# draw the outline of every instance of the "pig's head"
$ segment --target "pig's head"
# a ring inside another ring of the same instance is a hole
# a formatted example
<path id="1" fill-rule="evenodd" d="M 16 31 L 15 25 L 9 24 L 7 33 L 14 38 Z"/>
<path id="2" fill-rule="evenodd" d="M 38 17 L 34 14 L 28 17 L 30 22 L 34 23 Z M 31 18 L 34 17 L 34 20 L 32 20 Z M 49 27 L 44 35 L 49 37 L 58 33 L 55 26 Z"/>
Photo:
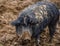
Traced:
<path id="1" fill-rule="evenodd" d="M 22 41 L 27 42 L 29 42 L 31 39 L 33 31 L 32 26 L 36 24 L 37 22 L 35 19 L 28 16 L 22 16 L 24 17 L 20 17 L 16 20 L 11 23 L 13 25 L 17 28 L 16 29 L 17 34 L 21 36 L 22 40 Z"/>

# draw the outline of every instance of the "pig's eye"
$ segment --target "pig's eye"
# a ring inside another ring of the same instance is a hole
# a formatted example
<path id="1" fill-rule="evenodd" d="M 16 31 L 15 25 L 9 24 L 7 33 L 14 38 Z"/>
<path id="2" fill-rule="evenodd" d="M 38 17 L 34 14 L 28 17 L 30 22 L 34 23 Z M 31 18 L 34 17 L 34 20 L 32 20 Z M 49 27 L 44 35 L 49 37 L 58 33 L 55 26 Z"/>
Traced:
<path id="1" fill-rule="evenodd" d="M 39 22 L 35 19 L 31 18 L 29 21 L 29 24 L 34 25 L 38 23 Z"/>

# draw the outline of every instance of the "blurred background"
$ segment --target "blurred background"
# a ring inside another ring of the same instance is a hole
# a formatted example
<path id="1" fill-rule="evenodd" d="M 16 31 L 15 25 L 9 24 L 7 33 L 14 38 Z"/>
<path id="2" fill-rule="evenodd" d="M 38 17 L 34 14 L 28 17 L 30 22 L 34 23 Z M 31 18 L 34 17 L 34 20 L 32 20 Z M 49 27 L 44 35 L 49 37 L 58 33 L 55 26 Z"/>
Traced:
<path id="1" fill-rule="evenodd" d="M 15 27 L 11 26 L 11 24 L 10 24 L 12 20 L 15 20 L 18 16 L 21 11 L 22 10 L 28 6 L 33 4 L 39 1 L 43 1 L 41 0 L 0 0 L 0 46 L 20 46 L 20 40 L 15 31 Z M 41 46 L 60 46 L 60 26 L 57 26 L 55 34 L 53 39 L 53 43 L 49 43 L 47 42 L 49 38 L 49 33 L 48 29 L 44 29 L 47 31 L 44 31 L 41 35 Z M 55 6 L 56 4 L 59 9 L 60 7 L 60 0 L 48 0 L 46 1 L 50 1 L 54 3 L 55 3 Z M 30 45 L 25 45 L 28 46 Z M 57 25 L 59 25 L 58 23 Z"/>

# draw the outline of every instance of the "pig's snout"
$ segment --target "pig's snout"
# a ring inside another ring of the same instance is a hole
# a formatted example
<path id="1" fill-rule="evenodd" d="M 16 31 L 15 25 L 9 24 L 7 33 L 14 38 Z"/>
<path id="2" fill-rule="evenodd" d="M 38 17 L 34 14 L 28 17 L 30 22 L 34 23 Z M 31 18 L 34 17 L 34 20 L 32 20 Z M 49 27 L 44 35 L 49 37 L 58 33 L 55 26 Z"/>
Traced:
<path id="1" fill-rule="evenodd" d="M 26 39 L 22 41 L 24 45 L 25 44 L 30 43 L 30 40 L 28 39 Z"/>
<path id="2" fill-rule="evenodd" d="M 30 33 L 26 31 L 27 32 L 23 32 L 21 38 L 22 38 L 22 42 L 25 44 L 30 42 L 31 40 L 31 34 Z"/>

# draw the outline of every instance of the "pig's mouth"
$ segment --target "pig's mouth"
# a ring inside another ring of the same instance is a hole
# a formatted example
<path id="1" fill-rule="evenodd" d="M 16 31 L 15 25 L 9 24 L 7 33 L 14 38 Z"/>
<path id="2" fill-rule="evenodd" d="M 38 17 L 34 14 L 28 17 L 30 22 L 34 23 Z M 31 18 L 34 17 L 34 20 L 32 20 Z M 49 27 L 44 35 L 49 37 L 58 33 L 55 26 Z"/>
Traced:
<path id="1" fill-rule="evenodd" d="M 25 44 L 31 43 L 31 40 L 27 39 L 26 40 L 22 40 L 22 45 L 27 45 Z"/>

